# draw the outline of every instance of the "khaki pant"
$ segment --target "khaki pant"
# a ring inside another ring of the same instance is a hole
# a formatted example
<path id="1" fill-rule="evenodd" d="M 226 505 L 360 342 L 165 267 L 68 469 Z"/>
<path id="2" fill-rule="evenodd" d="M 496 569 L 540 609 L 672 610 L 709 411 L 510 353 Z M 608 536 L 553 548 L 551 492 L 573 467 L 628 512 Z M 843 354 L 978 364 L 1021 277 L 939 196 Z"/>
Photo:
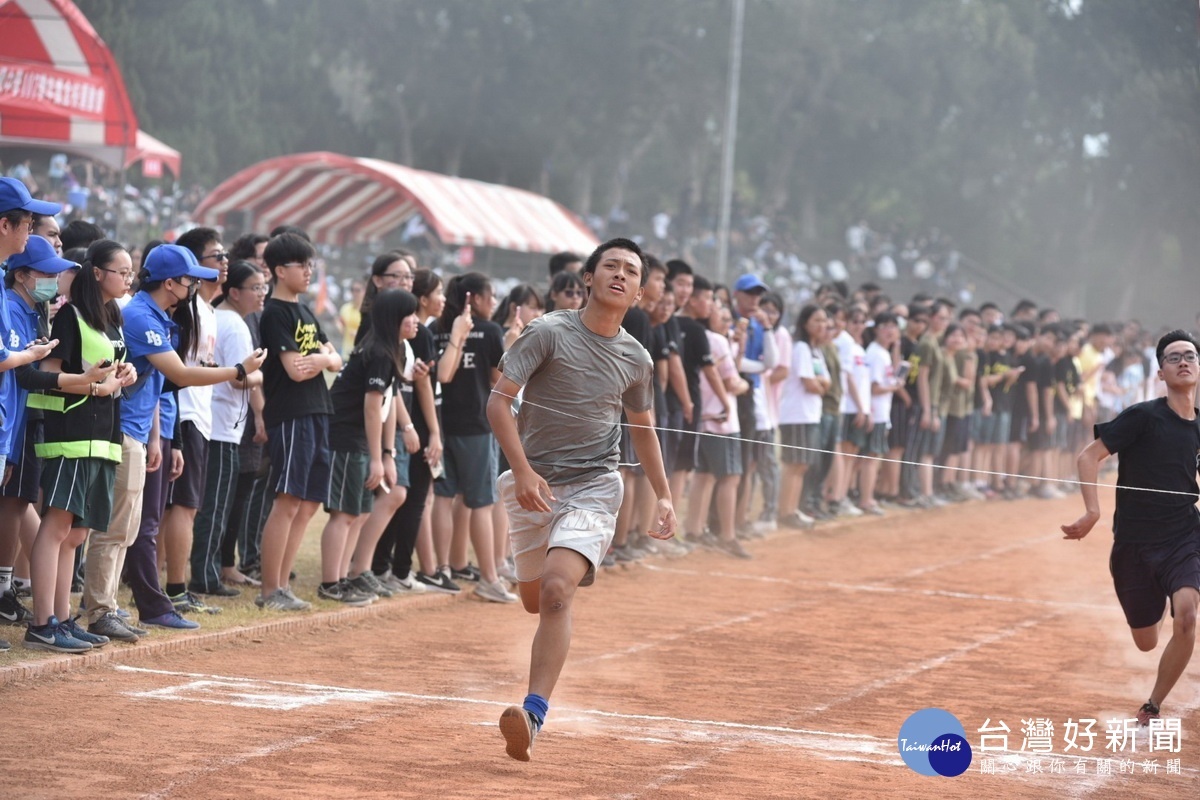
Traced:
<path id="1" fill-rule="evenodd" d="M 116 470 L 111 520 L 107 532 L 94 531 L 90 533 L 87 549 L 83 598 L 89 623 L 94 623 L 106 614 L 117 610 L 116 594 L 127 548 L 136 540 L 140 524 L 143 494 L 146 476 L 146 446 L 125 434 L 122 439 L 122 460 Z"/>

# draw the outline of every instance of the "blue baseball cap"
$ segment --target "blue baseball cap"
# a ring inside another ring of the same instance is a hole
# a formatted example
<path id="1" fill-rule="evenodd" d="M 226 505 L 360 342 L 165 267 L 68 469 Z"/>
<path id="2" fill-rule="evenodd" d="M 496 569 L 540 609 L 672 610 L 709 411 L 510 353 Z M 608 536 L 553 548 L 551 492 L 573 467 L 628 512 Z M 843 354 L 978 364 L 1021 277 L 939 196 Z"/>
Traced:
<path id="1" fill-rule="evenodd" d="M 61 205 L 44 201 L 34 200 L 25 185 L 20 180 L 9 177 L 1 177 L 0 182 L 0 213 L 16 210 L 22 210 L 45 216 L 57 215 L 62 209 Z"/>
<path id="2" fill-rule="evenodd" d="M 747 273 L 738 278 L 734 285 L 734 290 L 743 292 L 768 291 L 769 287 L 756 275 Z"/>
<path id="3" fill-rule="evenodd" d="M 201 267 L 192 251 L 182 246 L 170 244 L 157 245 L 146 257 L 143 266 L 147 273 L 149 281 L 162 281 L 167 279 L 178 278 L 186 275 L 201 280 L 214 281 L 219 278 L 218 270 Z"/>
<path id="4" fill-rule="evenodd" d="M 28 239 L 24 252 L 10 257 L 6 268 L 10 271 L 22 267 L 49 274 L 55 274 L 79 267 L 76 263 L 60 257 L 57 253 L 52 243 L 44 237 L 31 234 Z"/>

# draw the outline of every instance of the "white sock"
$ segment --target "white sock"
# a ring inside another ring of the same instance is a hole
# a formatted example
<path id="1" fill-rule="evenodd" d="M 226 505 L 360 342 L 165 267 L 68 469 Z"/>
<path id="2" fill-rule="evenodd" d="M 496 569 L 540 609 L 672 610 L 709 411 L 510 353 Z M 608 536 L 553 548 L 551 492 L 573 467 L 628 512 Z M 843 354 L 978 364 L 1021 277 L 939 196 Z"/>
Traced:
<path id="1" fill-rule="evenodd" d="M 12 586 L 13 567 L 0 567 L 0 595 L 11 590 Z"/>

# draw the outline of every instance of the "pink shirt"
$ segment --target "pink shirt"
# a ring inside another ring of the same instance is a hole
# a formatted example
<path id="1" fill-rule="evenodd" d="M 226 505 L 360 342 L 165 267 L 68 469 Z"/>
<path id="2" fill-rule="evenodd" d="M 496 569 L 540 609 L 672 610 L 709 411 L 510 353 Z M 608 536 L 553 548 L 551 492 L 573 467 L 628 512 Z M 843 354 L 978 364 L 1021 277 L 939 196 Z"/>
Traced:
<path id="1" fill-rule="evenodd" d="M 705 373 L 701 373 L 701 399 L 702 431 L 710 433 L 737 434 L 740 430 L 734 396 L 729 396 L 729 407 L 724 406 L 710 384 Z M 733 362 L 730 342 L 724 337 L 710 331 L 706 331 L 716 371 L 723 381 L 738 375 Z M 725 417 L 724 422 L 713 419 L 721 415 Z"/>

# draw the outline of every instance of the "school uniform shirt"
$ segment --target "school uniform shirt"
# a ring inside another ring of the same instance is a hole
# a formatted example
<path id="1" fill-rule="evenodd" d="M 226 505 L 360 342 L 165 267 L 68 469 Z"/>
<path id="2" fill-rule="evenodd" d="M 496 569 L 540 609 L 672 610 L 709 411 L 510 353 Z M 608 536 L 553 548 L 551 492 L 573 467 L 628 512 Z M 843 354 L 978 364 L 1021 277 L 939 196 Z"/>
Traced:
<path id="1" fill-rule="evenodd" d="M 700 386 L 703 367 L 714 363 L 710 345 L 707 336 L 707 327 L 697 320 L 686 316 L 677 316 L 680 353 L 686 378 L 690 399 L 695 409 L 700 408 L 702 400 Z"/>
<path id="2" fill-rule="evenodd" d="M 130 361 L 138 373 L 138 381 L 126 390 L 122 402 L 122 431 L 143 444 L 148 444 L 155 408 L 159 406 L 164 390 L 165 376 L 150 363 L 149 356 L 172 351 L 178 344 L 178 325 L 155 302 L 147 292 L 138 291 L 123 311 L 125 336 Z M 173 397 L 170 416 L 160 415 L 160 437 L 172 439 L 175 415 Z"/>
<path id="3" fill-rule="evenodd" d="M 702 375 L 701 388 L 701 430 L 708 433 L 727 434 L 738 434 L 740 430 L 739 417 L 735 408 L 728 407 L 723 403 L 708 379 L 708 375 Z M 733 363 L 731 346 L 729 340 L 711 331 L 706 331 L 710 349 L 718 376 L 723 382 L 739 375 Z M 716 419 L 723 416 L 723 420 Z"/>
<path id="4" fill-rule="evenodd" d="M 17 388 L 14 371 L 10 369 L 0 373 L 0 457 L 6 457 L 12 452 L 13 436 L 17 423 L 18 415 L 15 411 L 17 404 Z M 12 330 L 7 292 L 0 292 L 0 331 L 6 334 Z M 0 363 L 8 358 L 12 347 L 9 335 L 5 335 L 0 343 Z"/>
<path id="5" fill-rule="evenodd" d="M 179 420 L 192 422 L 207 441 L 212 439 L 213 386 L 185 386 L 178 391 Z M 206 365 L 215 362 L 215 350 L 217 335 L 214 307 L 198 297 L 196 305 L 197 312 L 196 321 L 197 325 L 198 347 L 194 356 L 185 354 L 185 363 L 189 366 Z"/>
<path id="6" fill-rule="evenodd" d="M 762 381 L 766 398 L 767 417 L 770 429 L 776 428 L 780 423 L 780 405 L 783 388 L 783 381 L 768 380 Z M 789 359 L 792 352 L 793 345 L 791 336 L 784 326 L 780 325 L 773 333 L 776 338 L 776 349 L 782 359 Z M 789 365 L 784 362 L 785 369 Z"/>
<path id="7" fill-rule="evenodd" d="M 328 389 L 323 373 L 299 383 L 291 379 L 284 368 L 281 357 L 283 352 L 294 352 L 302 356 L 318 352 L 328 340 L 312 311 L 300 303 L 267 298 L 260 322 L 260 337 L 267 354 L 263 367 L 264 423 L 269 428 L 303 416 L 334 413 Z"/>
<path id="8" fill-rule="evenodd" d="M 868 393 L 876 384 L 887 389 L 895 384 L 895 376 L 891 353 L 877 342 L 872 342 L 865 351 L 865 360 L 868 376 Z M 894 394 L 890 392 L 870 395 L 870 411 L 872 424 L 887 424 L 890 429 L 891 411 Z"/>
<path id="9" fill-rule="evenodd" d="M 4 294 L 8 303 L 9 325 L 4 331 L 4 344 L 8 351 L 22 350 L 39 337 L 48 336 L 47 320 L 37 309 L 28 305 L 20 294 L 14 289 L 6 289 Z M 29 421 L 43 418 L 40 409 L 29 409 L 26 404 L 29 391 L 21 386 L 20 373 L 27 367 L 8 370 L 14 374 L 12 397 L 0 397 L 0 414 L 12 414 L 9 453 L 18 459 L 23 451 L 26 427 Z"/>
<path id="10" fill-rule="evenodd" d="M 843 332 L 847 341 L 842 341 L 839 335 L 838 349 L 842 367 L 842 382 L 843 392 L 840 410 L 842 414 L 856 414 L 860 411 L 870 413 L 870 373 L 866 362 L 865 349 L 847 333 Z M 850 383 L 853 383 L 859 398 L 865 405 L 861 409 L 857 407 L 849 390 Z"/>
<path id="11" fill-rule="evenodd" d="M 486 407 L 492 386 L 492 370 L 498 368 L 504 353 L 503 332 L 499 324 L 488 320 L 476 320 L 462 347 L 462 353 L 452 352 L 450 357 L 462 358 L 452 382 L 442 384 L 442 403 L 443 431 L 446 436 L 472 436 L 492 433 L 486 415 Z M 450 340 L 450 331 L 442 331 L 439 323 L 433 331 L 440 357 L 445 357 L 445 350 Z"/>
<path id="12" fill-rule="evenodd" d="M 212 386 L 211 440 L 240 445 L 249 411 L 248 391 L 229 382 L 223 382 Z M 215 312 L 216 330 L 216 340 L 214 352 L 214 362 L 222 366 L 233 366 L 241 363 L 254 351 L 250 330 L 241 315 L 231 309 L 219 308 Z"/>
<path id="13" fill-rule="evenodd" d="M 368 392 L 379 392 L 383 399 L 388 397 L 396 377 L 395 363 L 385 357 L 368 358 L 361 349 L 354 349 L 351 354 L 348 362 L 336 378 L 330 391 L 330 399 L 334 409 L 329 436 L 332 449 L 339 452 L 368 453 L 368 443 L 366 434 L 364 400 Z"/>
<path id="14" fill-rule="evenodd" d="M 779 424 L 817 424 L 821 422 L 822 408 L 822 395 L 810 392 L 803 387 L 802 378 L 812 378 L 829 375 L 823 352 L 818 348 L 814 350 L 806 341 L 797 341 L 793 344 L 789 376 L 784 382 L 780 400 Z"/>

